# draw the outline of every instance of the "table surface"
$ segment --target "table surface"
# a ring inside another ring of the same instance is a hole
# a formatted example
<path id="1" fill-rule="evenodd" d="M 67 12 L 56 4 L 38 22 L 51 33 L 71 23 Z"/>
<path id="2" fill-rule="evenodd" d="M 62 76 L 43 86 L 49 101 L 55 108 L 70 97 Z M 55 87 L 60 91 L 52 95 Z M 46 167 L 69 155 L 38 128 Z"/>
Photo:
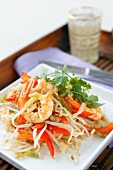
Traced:
<path id="1" fill-rule="evenodd" d="M 90 167 L 88 170 L 112 170 L 113 166 L 113 149 L 110 149 L 108 146 L 102 153 L 95 161 Z M 108 71 L 113 72 L 113 60 L 111 61 L 112 60 L 105 57 L 103 57 L 101 56 L 98 62 L 95 63 L 96 66 L 104 70 Z M 17 169 L 2 159 L 0 159 L 0 170 L 17 170 Z"/>

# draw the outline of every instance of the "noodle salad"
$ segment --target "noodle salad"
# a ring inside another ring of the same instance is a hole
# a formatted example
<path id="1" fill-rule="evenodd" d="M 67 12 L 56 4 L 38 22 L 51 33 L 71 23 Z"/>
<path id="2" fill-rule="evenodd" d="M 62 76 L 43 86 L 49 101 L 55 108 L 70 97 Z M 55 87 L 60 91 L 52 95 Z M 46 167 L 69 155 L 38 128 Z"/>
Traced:
<path id="1" fill-rule="evenodd" d="M 91 86 L 90 84 L 78 77 L 73 76 L 73 74 L 65 65 L 62 71 L 56 70 L 53 73 L 49 74 L 45 71 L 41 75 L 40 77 L 37 76 L 34 78 L 22 71 L 21 82 L 14 86 L 10 88 L 8 92 L 2 97 L 0 97 L 0 121 L 4 122 L 5 126 L 4 126 L 7 133 L 6 138 L 4 142 L 0 147 L 1 149 L 5 149 L 10 150 L 14 152 L 16 158 L 23 158 L 27 156 L 39 158 L 43 156 L 41 152 L 46 146 L 52 158 L 61 153 L 71 153 L 71 157 L 74 161 L 75 157 L 73 151 L 79 152 L 80 146 L 83 139 L 90 136 L 95 135 L 99 137 L 104 138 L 113 130 L 113 122 L 108 123 L 105 118 L 101 109 L 101 106 L 104 104 L 98 102 L 98 97 L 90 93 Z"/>

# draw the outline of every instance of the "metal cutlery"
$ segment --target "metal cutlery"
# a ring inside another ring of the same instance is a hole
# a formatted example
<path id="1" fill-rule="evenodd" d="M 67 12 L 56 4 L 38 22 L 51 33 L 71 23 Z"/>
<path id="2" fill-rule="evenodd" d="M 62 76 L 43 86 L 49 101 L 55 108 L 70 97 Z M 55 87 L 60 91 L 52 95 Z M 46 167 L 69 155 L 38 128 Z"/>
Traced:
<path id="1" fill-rule="evenodd" d="M 93 81 L 98 82 L 103 84 L 107 84 L 108 85 L 113 86 L 113 73 L 108 72 L 106 71 L 98 70 L 94 70 L 87 67 L 88 68 L 83 68 L 75 66 L 67 65 L 67 69 L 68 68 L 74 71 L 76 75 L 77 74 L 80 76 L 78 77 L 84 78 L 84 79 Z M 42 61 L 42 63 L 44 63 L 56 68 L 60 67 L 61 70 L 64 66 L 63 64 L 47 61 Z"/>

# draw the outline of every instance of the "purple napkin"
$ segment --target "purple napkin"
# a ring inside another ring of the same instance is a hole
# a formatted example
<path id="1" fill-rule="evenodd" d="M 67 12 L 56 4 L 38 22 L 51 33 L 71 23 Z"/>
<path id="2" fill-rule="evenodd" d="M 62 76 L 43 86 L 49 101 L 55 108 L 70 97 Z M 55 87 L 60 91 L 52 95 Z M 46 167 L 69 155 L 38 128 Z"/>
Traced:
<path id="1" fill-rule="evenodd" d="M 83 67 L 88 67 L 94 69 L 100 69 L 95 66 L 89 63 L 83 61 L 74 56 L 72 56 L 72 55 L 62 51 L 61 50 L 57 48 L 50 47 L 42 50 L 41 50 L 33 52 L 29 52 L 20 56 L 15 62 L 14 65 L 14 67 L 16 71 L 19 75 L 20 76 L 21 76 L 21 72 L 24 71 L 24 72 L 28 72 L 40 63 L 45 60 L 46 61 L 51 61 L 59 63 L 64 64 Z M 105 87 L 105 88 L 109 88 L 107 89 L 113 90 L 113 87 L 107 85 L 96 83 L 98 84 Z"/>
<path id="2" fill-rule="evenodd" d="M 32 52 L 29 52 L 20 56 L 15 62 L 14 64 L 14 68 L 20 76 L 22 71 L 28 72 L 29 71 L 39 64 L 40 62 L 45 60 L 46 61 L 51 61 L 64 64 L 69 64 L 75 66 L 85 67 L 85 66 L 90 68 L 97 69 L 99 69 L 95 66 L 90 64 L 80 60 L 80 59 L 77 58 L 65 52 L 64 52 L 57 48 L 51 47 L 41 50 Z"/>
<path id="3" fill-rule="evenodd" d="M 59 63 L 64 64 L 83 67 L 88 67 L 92 69 L 100 69 L 95 66 L 89 63 L 83 61 L 74 56 L 71 55 L 65 52 L 64 52 L 57 48 L 50 47 L 42 50 L 41 50 L 33 52 L 29 52 L 25 54 L 21 55 L 19 58 L 18 57 L 14 64 L 14 67 L 19 76 L 21 76 L 21 72 L 24 71 L 24 72 L 28 72 L 35 67 L 40 63 L 45 60 L 46 61 L 51 61 Z M 97 83 L 100 85 L 111 90 L 113 90 L 113 87 L 106 85 L 101 84 Z M 113 147 L 113 141 L 112 141 L 109 146 L 109 147 Z"/>

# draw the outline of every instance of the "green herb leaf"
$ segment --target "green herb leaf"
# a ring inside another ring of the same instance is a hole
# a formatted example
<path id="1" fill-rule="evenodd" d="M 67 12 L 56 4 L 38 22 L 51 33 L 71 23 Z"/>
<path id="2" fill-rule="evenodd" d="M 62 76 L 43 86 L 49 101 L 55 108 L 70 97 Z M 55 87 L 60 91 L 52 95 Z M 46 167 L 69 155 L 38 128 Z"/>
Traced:
<path id="1" fill-rule="evenodd" d="M 81 102 L 85 102 L 88 108 L 89 107 L 98 107 L 104 104 L 98 103 L 98 97 L 94 95 L 90 95 L 89 97 L 88 92 L 92 87 L 91 86 L 91 85 L 84 80 L 78 77 L 73 77 L 74 74 L 73 71 L 69 70 L 66 65 L 65 65 L 62 70 L 58 70 L 61 68 L 56 69 L 55 72 L 51 73 L 52 74 L 47 74 L 47 70 L 44 70 L 42 74 L 41 73 L 41 78 L 44 78 L 46 81 L 51 82 L 55 85 L 55 87 L 59 88 L 61 90 L 61 94 L 59 95 L 64 96 L 68 94 L 74 94 L 79 101 Z"/>
<path id="2" fill-rule="evenodd" d="M 98 102 L 98 97 L 94 95 L 91 95 L 86 97 L 86 102 L 89 107 L 98 107 L 103 105 L 103 103 L 101 104 L 96 102 Z"/>

